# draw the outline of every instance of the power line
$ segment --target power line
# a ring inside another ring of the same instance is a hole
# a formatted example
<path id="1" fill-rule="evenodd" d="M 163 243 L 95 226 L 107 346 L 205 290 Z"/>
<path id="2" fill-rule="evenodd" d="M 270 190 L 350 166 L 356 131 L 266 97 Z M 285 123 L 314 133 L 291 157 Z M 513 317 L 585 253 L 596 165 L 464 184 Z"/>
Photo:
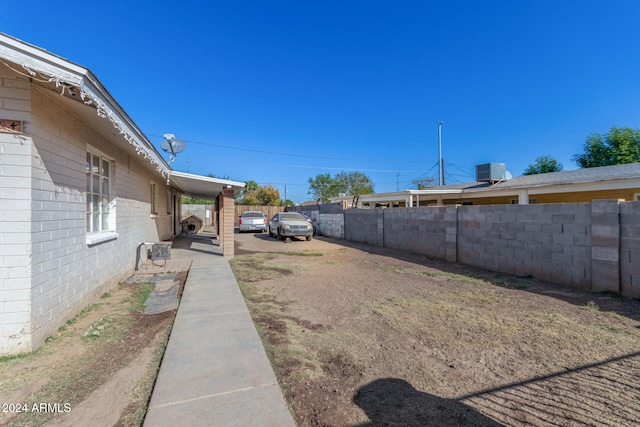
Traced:
<path id="1" fill-rule="evenodd" d="M 213 147 L 229 149 L 241 151 L 275 155 L 294 157 L 318 159 L 331 160 L 353 161 L 372 162 L 395 163 L 422 163 L 425 161 L 417 160 L 390 160 L 364 159 L 360 158 L 356 159 L 352 158 L 343 158 L 323 156 L 310 155 L 287 153 L 278 152 L 263 150 L 230 146 L 221 144 L 208 143 L 192 140 L 183 139 L 183 141 L 194 144 L 209 146 Z M 146 135 L 159 137 L 160 135 L 150 133 Z"/>

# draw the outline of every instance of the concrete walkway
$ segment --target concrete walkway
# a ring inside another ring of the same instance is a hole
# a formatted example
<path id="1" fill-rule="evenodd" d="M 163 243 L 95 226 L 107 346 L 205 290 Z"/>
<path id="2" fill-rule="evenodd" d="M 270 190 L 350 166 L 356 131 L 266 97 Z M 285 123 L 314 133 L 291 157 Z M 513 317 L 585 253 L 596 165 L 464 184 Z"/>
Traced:
<path id="1" fill-rule="evenodd" d="M 148 427 L 169 426 L 295 426 L 261 342 L 227 260 L 219 254 L 219 248 L 212 243 L 211 235 L 199 234 L 177 239 L 171 250 L 171 260 L 192 259 L 192 263 L 168 345 L 160 369 L 144 424 Z"/>

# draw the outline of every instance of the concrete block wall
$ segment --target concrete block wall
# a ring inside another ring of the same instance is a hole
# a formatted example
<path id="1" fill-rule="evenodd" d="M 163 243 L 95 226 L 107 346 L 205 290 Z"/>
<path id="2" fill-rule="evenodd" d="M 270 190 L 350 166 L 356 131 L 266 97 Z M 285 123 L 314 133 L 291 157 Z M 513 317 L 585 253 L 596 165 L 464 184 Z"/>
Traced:
<path id="1" fill-rule="evenodd" d="M 446 260 L 446 249 L 447 251 L 445 228 L 445 207 L 415 207 L 413 208 L 383 209 L 384 239 L 384 246 L 413 253 Z"/>
<path id="2" fill-rule="evenodd" d="M 640 299 L 640 202 L 620 202 L 616 200 L 598 200 L 590 203 L 512 205 L 457 206 L 380 209 L 350 209 L 344 211 L 344 239 L 353 241 L 391 248 L 516 275 L 529 275 L 553 282 L 598 291 L 609 291 Z"/>
<path id="3" fill-rule="evenodd" d="M 31 214 L 31 160 L 33 147 L 31 140 L 21 135 L 0 132 L 0 355 L 29 351 L 31 347 L 30 338 L 24 334 L 31 330 L 31 269 L 30 265 L 32 253 Z M 26 128 L 29 124 L 31 96 L 29 83 L 15 78 L 7 67 L 0 67 L 0 119 L 21 121 Z"/>
<path id="4" fill-rule="evenodd" d="M 58 319 L 71 317 L 72 308 L 86 293 L 79 283 L 83 275 L 83 261 L 86 243 L 85 230 L 86 198 L 84 194 L 85 177 L 86 148 L 80 148 L 83 134 L 76 129 L 79 125 L 66 111 L 60 108 L 46 92 L 35 89 L 32 93 L 32 114 L 27 136 L 32 137 L 34 150 L 31 157 L 32 187 L 31 199 L 32 209 L 32 267 L 31 285 L 32 293 L 31 306 L 32 328 L 30 332 L 33 349 L 39 345 L 60 326 Z"/>
<path id="5" fill-rule="evenodd" d="M 317 228 L 318 234 L 329 237 L 344 239 L 344 232 L 345 228 L 344 223 L 343 203 L 332 203 L 327 204 L 287 207 L 287 211 L 293 211 L 301 213 L 311 218 Z"/>
<path id="6" fill-rule="evenodd" d="M 595 291 L 609 291 L 618 292 L 620 281 L 620 216 L 619 202 L 615 200 L 604 200 L 600 201 L 595 201 L 591 204 L 592 228 L 592 289 Z"/>
<path id="7" fill-rule="evenodd" d="M 591 284 L 591 205 L 587 203 L 577 204 L 503 205 L 471 206 L 462 206 L 458 208 L 457 254 L 459 262 L 509 274 L 528 275 L 559 283 L 588 288 Z"/>
<path id="8" fill-rule="evenodd" d="M 450 262 L 458 262 L 458 248 L 457 244 L 458 226 L 458 215 L 457 206 L 451 205 L 445 207 L 445 259 Z"/>
<path id="9" fill-rule="evenodd" d="M 344 235 L 346 240 L 368 244 L 380 247 L 384 247 L 385 237 L 383 209 L 350 209 L 344 211 Z"/>
<path id="10" fill-rule="evenodd" d="M 16 170 L 6 165 L 31 164 L 31 146 L 30 141 L 15 135 L 0 134 L 0 354 L 7 354 L 11 348 L 19 352 L 30 351 L 30 340 L 23 336 L 23 331 L 31 331 L 31 269 L 30 265 L 32 245 L 30 204 L 31 180 L 29 176 L 16 176 Z"/>
<path id="11" fill-rule="evenodd" d="M 317 224 L 319 234 L 323 236 L 331 237 L 335 238 L 344 239 L 345 237 L 344 216 L 343 212 L 338 214 L 319 214 L 318 216 L 319 218 Z"/>
<path id="12" fill-rule="evenodd" d="M 67 321 L 133 271 L 137 244 L 142 241 L 158 241 L 172 237 L 172 215 L 168 214 L 165 200 L 166 186 L 154 167 L 135 155 L 130 156 L 89 128 L 57 103 L 56 95 L 40 89 L 31 90 L 28 83 L 24 82 L 24 90 L 30 97 L 26 103 L 8 102 L 0 85 L 1 100 L 0 117 L 25 120 L 25 135 L 0 134 L 0 264 L 0 354 L 11 354 L 34 350 Z M 95 244 L 88 244 L 86 230 L 86 153 L 88 147 L 98 150 L 115 161 L 111 208 L 116 220 L 116 236 L 110 240 Z M 158 186 L 158 216 L 152 217 L 150 210 L 150 184 L 153 180 Z M 29 110 L 20 115 L 11 113 L 4 108 L 8 105 L 21 105 Z M 11 80 L 12 94 L 18 81 Z"/>
<path id="13" fill-rule="evenodd" d="M 342 203 L 334 203 L 332 204 L 327 204 L 319 205 L 317 225 L 319 229 L 320 234 L 325 236 L 343 239 L 345 234 L 344 212 Z"/>
<path id="14" fill-rule="evenodd" d="M 625 202 L 620 204 L 620 233 L 619 235 L 620 247 L 619 257 L 620 261 L 620 292 L 624 295 L 630 296 L 636 298 L 640 298 L 640 202 Z"/>

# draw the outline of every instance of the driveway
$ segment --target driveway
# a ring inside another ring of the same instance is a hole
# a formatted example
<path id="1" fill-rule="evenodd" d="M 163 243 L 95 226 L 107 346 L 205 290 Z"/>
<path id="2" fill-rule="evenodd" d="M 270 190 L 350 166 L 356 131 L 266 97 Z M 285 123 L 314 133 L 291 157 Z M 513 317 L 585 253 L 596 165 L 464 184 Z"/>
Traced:
<path id="1" fill-rule="evenodd" d="M 303 238 L 292 238 L 287 241 L 277 239 L 270 237 L 268 233 L 252 232 L 247 232 L 239 233 L 236 228 L 235 239 L 235 254 L 238 255 L 247 253 L 264 252 L 293 252 L 306 250 L 309 251 L 322 251 L 334 249 L 336 244 L 342 242 L 342 240 L 323 237 L 318 238 L 314 237 L 310 242 Z"/>

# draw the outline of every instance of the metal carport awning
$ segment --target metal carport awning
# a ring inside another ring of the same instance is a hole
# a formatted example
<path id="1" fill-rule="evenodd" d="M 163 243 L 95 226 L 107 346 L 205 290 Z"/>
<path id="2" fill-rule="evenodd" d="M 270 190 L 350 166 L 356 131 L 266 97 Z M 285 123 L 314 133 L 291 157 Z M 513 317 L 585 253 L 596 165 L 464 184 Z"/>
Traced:
<path id="1" fill-rule="evenodd" d="M 193 198 L 215 200 L 224 189 L 233 189 L 234 192 L 245 187 L 245 183 L 234 181 L 204 176 L 185 173 L 183 172 L 171 171 L 170 176 L 171 183 L 182 191 L 186 195 Z"/>

